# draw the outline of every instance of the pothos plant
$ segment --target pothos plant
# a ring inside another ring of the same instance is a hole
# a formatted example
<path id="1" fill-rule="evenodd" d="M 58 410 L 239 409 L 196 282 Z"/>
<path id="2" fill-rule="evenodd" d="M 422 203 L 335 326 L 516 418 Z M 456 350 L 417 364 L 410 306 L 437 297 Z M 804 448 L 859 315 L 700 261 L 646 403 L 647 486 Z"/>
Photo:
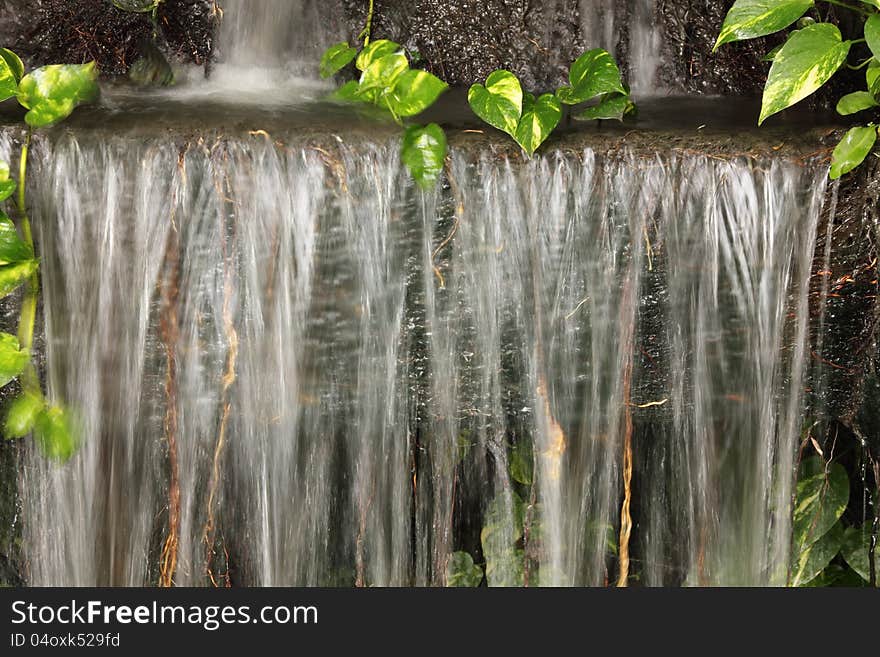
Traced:
<path id="1" fill-rule="evenodd" d="M 7 386 L 17 379 L 21 390 L 8 407 L 2 423 L 6 439 L 23 438 L 32 432 L 42 450 L 48 457 L 61 461 L 69 459 L 76 449 L 77 441 L 69 413 L 62 406 L 51 404 L 43 394 L 37 370 L 32 360 L 32 351 L 40 284 L 39 275 L 40 263 L 37 257 L 27 209 L 26 186 L 28 155 L 33 131 L 52 125 L 68 117 L 79 104 L 93 100 L 98 94 L 96 66 L 94 62 L 82 65 L 48 65 L 26 74 L 21 59 L 9 49 L 0 49 L 0 103 L 14 97 L 26 109 L 25 120 L 28 128 L 21 150 L 18 181 L 12 180 L 8 163 L 0 162 L 0 296 L 6 297 L 24 285 L 17 336 L 0 332 L 0 386 Z M 2 204 L 10 199 L 16 193 L 18 228 L 2 208 Z"/>
<path id="2" fill-rule="evenodd" d="M 771 51 L 766 58 L 772 62 L 763 94 L 759 125 L 772 116 L 810 96 L 828 82 L 837 71 L 844 67 L 865 71 L 865 89 L 852 92 L 842 97 L 837 106 L 837 112 L 847 116 L 880 106 L 880 0 L 737 0 L 727 15 L 715 45 L 715 50 L 728 43 L 770 35 L 795 26 L 781 46 Z M 878 127 L 873 121 L 866 125 L 850 128 L 833 152 L 830 177 L 836 179 L 858 167 L 870 153 L 877 139 Z M 844 39 L 839 28 L 832 23 L 823 21 L 817 2 L 849 10 L 857 19 L 862 38 Z M 853 64 L 847 60 L 858 44 L 868 44 L 867 56 Z"/>
<path id="3" fill-rule="evenodd" d="M 371 105 L 400 125 L 406 128 L 402 144 L 401 157 L 417 183 L 424 188 L 430 188 L 435 184 L 442 170 L 447 150 L 447 140 L 444 132 L 435 122 L 427 125 L 407 125 L 407 120 L 420 114 L 432 105 L 448 87 L 446 83 L 427 71 L 412 68 L 403 47 L 393 41 L 382 39 L 370 42 L 360 52 L 345 42 L 336 44 L 327 49 L 321 58 L 320 71 L 321 77 L 328 78 L 343 70 L 353 62 L 360 73 L 358 79 L 347 82 L 333 95 L 340 100 Z"/>
<path id="4" fill-rule="evenodd" d="M 488 124 L 507 133 L 531 156 L 560 123 L 563 105 L 584 106 L 572 116 L 578 120 L 621 119 L 635 110 L 629 90 L 623 82 L 619 68 L 611 55 L 606 50 L 594 49 L 585 53 L 572 64 L 569 73 L 569 84 L 552 93 L 536 96 L 523 90 L 519 79 L 510 71 L 499 69 L 490 74 L 484 84 L 474 84 L 469 90 L 468 101 L 475 114 Z"/>

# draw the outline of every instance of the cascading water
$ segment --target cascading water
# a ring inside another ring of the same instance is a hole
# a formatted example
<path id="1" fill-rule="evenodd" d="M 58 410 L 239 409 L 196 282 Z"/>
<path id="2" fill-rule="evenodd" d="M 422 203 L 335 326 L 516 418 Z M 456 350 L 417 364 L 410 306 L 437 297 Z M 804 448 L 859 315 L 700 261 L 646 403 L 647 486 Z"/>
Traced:
<path id="1" fill-rule="evenodd" d="M 618 528 L 632 514 L 627 571 L 644 584 L 779 584 L 787 577 L 791 485 L 802 405 L 810 266 L 825 173 L 794 163 L 586 152 L 548 154 L 529 163 L 477 154 L 465 144 L 454 145 L 445 192 L 416 191 L 397 160 L 395 140 L 303 142 L 295 134 L 174 140 L 88 131 L 42 138 L 37 142 L 31 196 L 44 266 L 46 378 L 50 394 L 77 410 L 84 443 L 69 465 L 58 466 L 29 451 L 20 478 L 26 580 L 35 585 L 251 584 L 442 585 L 451 553 L 462 549 L 489 562 L 489 584 L 612 584 L 623 559 Z"/>

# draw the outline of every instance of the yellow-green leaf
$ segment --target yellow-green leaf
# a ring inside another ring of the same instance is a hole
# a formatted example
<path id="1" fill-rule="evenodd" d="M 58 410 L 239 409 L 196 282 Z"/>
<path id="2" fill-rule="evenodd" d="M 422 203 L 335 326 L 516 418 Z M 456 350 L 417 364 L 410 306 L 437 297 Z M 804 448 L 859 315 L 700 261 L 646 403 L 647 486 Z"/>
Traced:
<path id="1" fill-rule="evenodd" d="M 868 90 L 876 97 L 876 96 L 880 95 L 880 62 L 873 58 L 866 69 L 866 81 Z"/>
<path id="2" fill-rule="evenodd" d="M 10 170 L 8 165 L 5 161 L 0 161 L 0 202 L 4 201 L 10 197 L 14 193 L 17 188 L 17 183 L 10 178 Z"/>
<path id="3" fill-rule="evenodd" d="M 4 425 L 4 434 L 7 439 L 21 438 L 30 433 L 34 426 L 39 413 L 44 409 L 45 402 L 42 396 L 28 392 L 24 392 L 15 399 L 8 408 Z"/>
<path id="4" fill-rule="evenodd" d="M 39 264 L 37 260 L 31 259 L 3 266 L 0 266 L 0 298 L 4 297 L 11 293 L 27 280 L 38 268 Z"/>
<path id="5" fill-rule="evenodd" d="M 397 80 L 388 97 L 392 111 L 399 117 L 409 117 L 419 114 L 431 106 L 448 87 L 446 83 L 430 73 L 422 70 L 413 69 L 404 71 Z"/>
<path id="6" fill-rule="evenodd" d="M 95 61 L 82 65 L 51 65 L 42 67 L 25 76 L 19 86 L 18 99 L 22 106 L 29 110 L 25 117 L 27 124 L 35 128 L 49 126 L 69 116 L 79 104 L 92 101 L 98 97 L 97 72 Z"/>
<path id="7" fill-rule="evenodd" d="M 400 45 L 392 41 L 382 39 L 380 40 L 372 41 L 368 46 L 363 49 L 356 59 L 356 66 L 358 70 L 365 71 L 375 60 L 388 55 L 396 53 L 401 50 Z"/>
<path id="8" fill-rule="evenodd" d="M 15 226 L 11 219 L 0 209 L 0 266 L 31 260 L 33 258 L 33 254 L 29 246 L 21 239 Z"/>
<path id="9" fill-rule="evenodd" d="M 360 80 L 360 91 L 374 90 L 381 94 L 390 91 L 398 79 L 409 67 L 408 61 L 405 55 L 401 53 L 394 53 L 374 60 L 363 73 Z"/>
<path id="10" fill-rule="evenodd" d="M 797 554 L 803 553 L 806 547 L 818 540 L 835 525 L 845 509 L 849 499 L 849 480 L 845 469 L 838 463 L 826 463 L 819 457 L 812 457 L 803 461 L 799 469 L 795 506 L 793 517 L 793 544 Z"/>
<path id="11" fill-rule="evenodd" d="M 821 573 L 830 562 L 839 552 L 844 539 L 844 533 L 841 524 L 837 523 L 819 539 L 803 548 L 800 553 L 795 555 L 793 565 L 792 586 L 802 586 L 808 583 Z"/>
<path id="12" fill-rule="evenodd" d="M 526 95 L 523 104 L 523 113 L 516 130 L 515 139 L 528 154 L 532 155 L 543 142 L 547 139 L 558 124 L 562 116 L 560 100 L 554 95 L 549 93 L 541 96 L 536 100 L 530 93 Z"/>
<path id="13" fill-rule="evenodd" d="M 34 432 L 36 440 L 42 451 L 48 458 L 62 462 L 68 461 L 77 449 L 77 439 L 68 413 L 61 407 L 55 406 L 50 408 L 45 408 L 38 413 L 34 426 Z"/>
<path id="14" fill-rule="evenodd" d="M 587 101 L 603 94 L 614 93 L 627 94 L 626 90 L 623 84 L 620 71 L 612 56 L 606 51 L 602 49 L 594 49 L 585 53 L 572 64 L 569 75 L 570 86 L 560 88 L 557 92 L 557 96 L 561 102 L 572 105 Z"/>
<path id="15" fill-rule="evenodd" d="M 426 126 L 412 126 L 407 129 L 403 139 L 401 157 L 417 184 L 424 189 L 429 189 L 435 185 L 443 169 L 447 150 L 447 139 L 445 133 L 439 125 L 433 123 Z"/>
<path id="16" fill-rule="evenodd" d="M 0 333 L 0 386 L 4 386 L 20 375 L 29 362 L 30 358 L 29 351 L 21 348 L 21 345 L 16 337 L 7 333 Z"/>
<path id="17" fill-rule="evenodd" d="M 4 49 L 0 54 L 0 102 L 7 100 L 17 94 L 20 77 L 14 67 L 14 63 L 11 64 L 5 53 L 12 53 Z"/>
<path id="18" fill-rule="evenodd" d="M 769 117 L 795 104 L 813 93 L 829 80 L 845 61 L 852 42 L 843 41 L 839 29 L 834 25 L 827 23 L 816 23 L 793 33 L 775 56 L 764 91 L 759 125 Z"/>
<path id="19" fill-rule="evenodd" d="M 725 43 L 761 37 L 781 30 L 796 22 L 804 13 L 814 5 L 813 0 L 737 0 L 727 14 L 714 48 L 716 50 Z"/>
<path id="20" fill-rule="evenodd" d="M 522 115 L 523 93 L 519 80 L 511 72 L 504 70 L 497 70 L 488 76 L 485 85 L 477 83 L 469 89 L 468 100 L 471 107 L 477 116 L 490 125 L 515 137 L 519 121 Z"/>
<path id="21" fill-rule="evenodd" d="M 624 116 L 634 111 L 635 106 L 628 95 L 613 94 L 609 94 L 602 99 L 599 103 L 574 116 L 578 120 L 615 120 L 622 121 Z"/>
<path id="22" fill-rule="evenodd" d="M 348 42 L 343 42 L 330 46 L 323 54 L 320 64 L 320 74 L 322 78 L 327 78 L 333 75 L 349 64 L 357 55 L 357 50 L 349 46 Z"/>
<path id="23" fill-rule="evenodd" d="M 877 128 L 869 126 L 870 127 L 856 127 L 849 130 L 833 152 L 830 173 L 831 179 L 837 179 L 859 166 L 871 151 L 877 139 Z"/>

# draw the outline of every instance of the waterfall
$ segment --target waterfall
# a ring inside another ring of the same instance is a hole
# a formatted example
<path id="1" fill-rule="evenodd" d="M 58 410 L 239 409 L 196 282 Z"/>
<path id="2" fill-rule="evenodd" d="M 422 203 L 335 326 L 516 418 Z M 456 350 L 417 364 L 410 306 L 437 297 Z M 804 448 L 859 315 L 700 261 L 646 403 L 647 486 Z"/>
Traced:
<path id="1" fill-rule="evenodd" d="M 524 562 L 532 585 L 603 585 L 616 579 L 627 444 L 632 456 L 630 576 L 641 584 L 783 584 L 787 569 L 793 470 L 803 408 L 808 283 L 826 172 L 787 161 L 559 150 L 526 162 L 480 153 L 454 140 L 445 187 L 428 194 L 415 189 L 398 161 L 396 139 L 301 138 L 294 134 L 170 138 L 83 131 L 44 135 L 35 142 L 30 199 L 43 265 L 46 378 L 49 394 L 74 408 L 84 442 L 70 463 L 59 467 L 29 448 L 20 475 L 26 581 L 34 585 L 148 585 L 162 578 L 163 549 L 174 524 L 177 549 L 172 581 L 180 585 L 443 585 L 450 554 L 461 550 L 484 562 L 487 542 L 505 546 L 490 562 L 489 584 L 521 583 Z"/>

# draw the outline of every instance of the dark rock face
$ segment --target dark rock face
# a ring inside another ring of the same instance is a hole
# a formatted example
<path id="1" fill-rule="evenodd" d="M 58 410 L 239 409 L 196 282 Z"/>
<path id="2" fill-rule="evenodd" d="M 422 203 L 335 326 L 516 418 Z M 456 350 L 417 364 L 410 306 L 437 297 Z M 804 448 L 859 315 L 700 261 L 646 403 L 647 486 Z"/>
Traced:
<path id="1" fill-rule="evenodd" d="M 52 63 L 81 63 L 94 60 L 105 75 L 123 75 L 141 55 L 143 44 L 153 39 L 153 25 L 149 14 L 128 13 L 118 9 L 106 0 L 5 0 L 0 10 L 0 41 L 16 50 L 31 67 Z M 167 55 L 177 60 L 203 64 L 209 61 L 213 50 L 217 16 L 213 0 L 166 0 L 160 6 L 158 15 L 159 43 Z"/>
<path id="2" fill-rule="evenodd" d="M 423 66 L 453 85 L 469 85 L 484 78 L 496 68 L 507 68 L 520 77 L 529 89 L 551 89 L 562 82 L 570 64 L 584 49 L 579 32 L 579 3 L 575 0 L 546 0 L 540 3 L 520 0 L 380 0 L 374 4 L 373 38 L 388 38 L 399 42 L 419 54 Z M 344 0 L 345 9 L 354 39 L 365 24 L 368 3 L 357 0 Z"/>

